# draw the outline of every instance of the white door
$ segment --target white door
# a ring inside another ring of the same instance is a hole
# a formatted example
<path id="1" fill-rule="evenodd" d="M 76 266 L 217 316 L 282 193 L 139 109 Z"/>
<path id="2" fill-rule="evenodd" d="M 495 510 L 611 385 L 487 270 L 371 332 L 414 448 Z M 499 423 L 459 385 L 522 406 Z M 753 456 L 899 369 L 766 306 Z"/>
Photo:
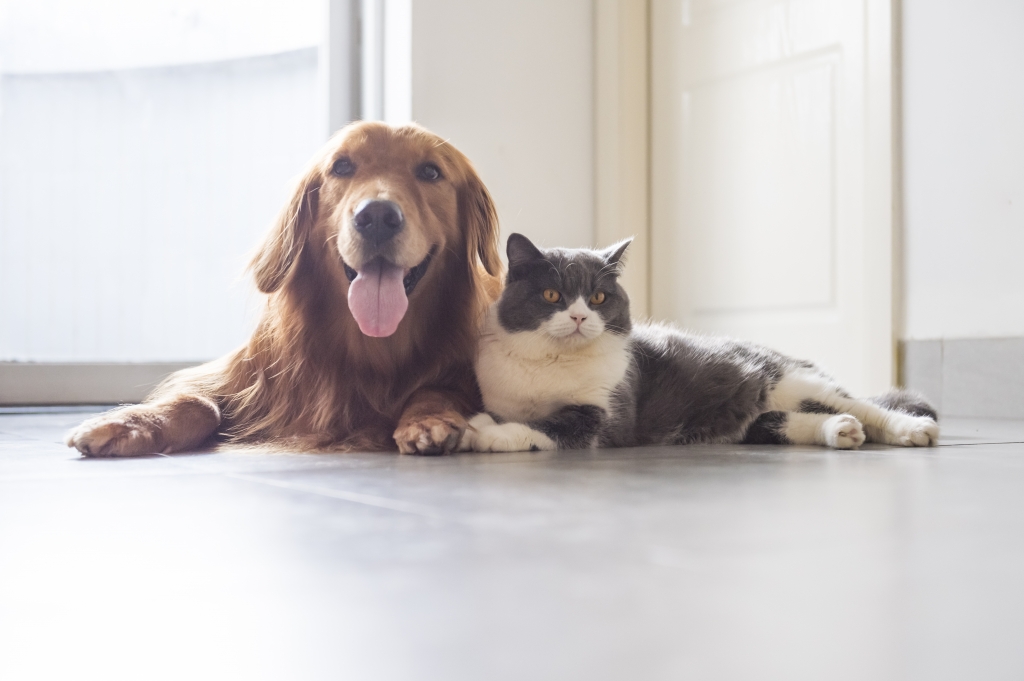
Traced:
<path id="1" fill-rule="evenodd" d="M 820 363 L 856 393 L 879 392 L 893 379 L 892 198 L 889 0 L 653 0 L 651 19 L 652 155 L 651 311 L 655 318 L 671 319 L 690 329 L 750 339 Z"/>

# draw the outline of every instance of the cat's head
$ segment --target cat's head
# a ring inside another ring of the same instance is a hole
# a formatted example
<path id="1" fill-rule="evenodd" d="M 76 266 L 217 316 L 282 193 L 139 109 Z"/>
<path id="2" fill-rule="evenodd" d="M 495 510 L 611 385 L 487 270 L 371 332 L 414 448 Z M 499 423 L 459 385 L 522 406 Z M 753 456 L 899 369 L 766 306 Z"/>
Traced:
<path id="1" fill-rule="evenodd" d="M 632 240 L 625 240 L 604 250 L 574 249 L 538 249 L 526 236 L 514 233 L 508 237 L 507 250 L 509 265 L 505 288 L 498 303 L 498 321 L 509 332 L 538 332 L 555 341 L 572 345 L 587 344 L 605 333 L 627 335 L 631 327 L 628 295 L 618 282 L 623 256 Z"/>

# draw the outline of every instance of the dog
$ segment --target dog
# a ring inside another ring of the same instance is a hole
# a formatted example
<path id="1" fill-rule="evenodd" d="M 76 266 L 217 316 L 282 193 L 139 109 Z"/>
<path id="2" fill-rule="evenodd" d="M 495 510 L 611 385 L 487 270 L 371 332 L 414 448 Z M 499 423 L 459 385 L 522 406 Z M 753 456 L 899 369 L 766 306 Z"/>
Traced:
<path id="1" fill-rule="evenodd" d="M 88 420 L 69 433 L 65 442 L 87 456 L 127 456 L 188 451 L 216 442 L 277 445 L 298 450 L 395 450 L 408 454 L 446 454 L 457 445 L 467 425 L 466 416 L 482 409 L 472 366 L 482 314 L 499 293 L 503 266 L 498 253 L 498 221 L 492 198 L 468 159 L 445 140 L 414 124 L 396 127 L 377 122 L 356 122 L 340 130 L 312 160 L 250 265 L 256 284 L 268 300 L 256 330 L 245 346 L 213 362 L 172 374 L 141 404 L 122 407 Z"/>

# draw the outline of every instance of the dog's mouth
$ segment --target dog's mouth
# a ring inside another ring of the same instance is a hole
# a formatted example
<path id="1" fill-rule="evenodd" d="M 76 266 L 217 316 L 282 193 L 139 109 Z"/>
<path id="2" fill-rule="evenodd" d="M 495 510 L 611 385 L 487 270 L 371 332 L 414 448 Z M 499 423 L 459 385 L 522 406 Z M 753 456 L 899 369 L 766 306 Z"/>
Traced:
<path id="1" fill-rule="evenodd" d="M 409 269 L 402 268 L 381 257 L 375 258 L 358 269 L 353 268 L 342 261 L 346 276 L 350 282 L 348 297 L 349 308 L 364 335 L 375 337 L 388 337 L 396 331 L 408 308 L 408 298 L 425 274 L 436 251 L 435 246 L 419 264 Z"/>

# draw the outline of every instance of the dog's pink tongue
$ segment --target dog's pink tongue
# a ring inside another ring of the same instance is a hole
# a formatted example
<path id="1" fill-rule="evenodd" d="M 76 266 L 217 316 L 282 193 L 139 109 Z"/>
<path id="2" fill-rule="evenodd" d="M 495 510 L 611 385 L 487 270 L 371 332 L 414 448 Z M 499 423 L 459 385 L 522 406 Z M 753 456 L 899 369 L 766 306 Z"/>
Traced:
<path id="1" fill-rule="evenodd" d="M 350 311 L 364 334 L 373 337 L 386 337 L 394 334 L 408 307 L 408 300 L 403 283 L 404 275 L 403 269 L 381 260 L 376 260 L 357 271 L 357 277 L 351 282 L 348 293 L 348 300 Z"/>

